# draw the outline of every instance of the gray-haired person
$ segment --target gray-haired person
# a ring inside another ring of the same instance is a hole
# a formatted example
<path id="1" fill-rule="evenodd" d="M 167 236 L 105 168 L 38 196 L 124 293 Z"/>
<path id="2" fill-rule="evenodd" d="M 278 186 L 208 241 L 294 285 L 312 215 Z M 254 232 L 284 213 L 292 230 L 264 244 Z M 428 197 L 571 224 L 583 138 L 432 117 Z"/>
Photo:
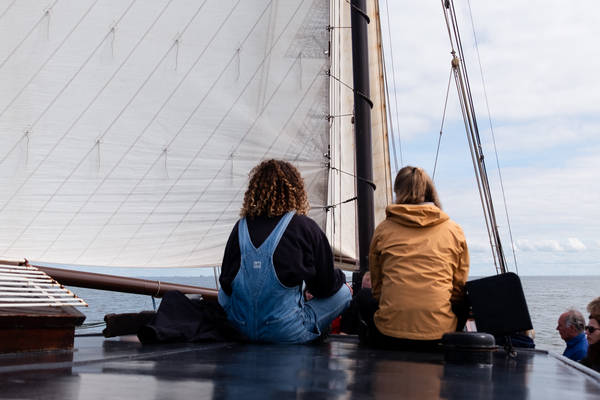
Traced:
<path id="1" fill-rule="evenodd" d="M 588 343 L 584 332 L 585 324 L 585 320 L 583 316 L 578 310 L 570 309 L 559 316 L 557 329 L 561 337 L 566 343 L 566 348 L 562 355 L 575 361 L 579 361 L 587 355 Z"/>

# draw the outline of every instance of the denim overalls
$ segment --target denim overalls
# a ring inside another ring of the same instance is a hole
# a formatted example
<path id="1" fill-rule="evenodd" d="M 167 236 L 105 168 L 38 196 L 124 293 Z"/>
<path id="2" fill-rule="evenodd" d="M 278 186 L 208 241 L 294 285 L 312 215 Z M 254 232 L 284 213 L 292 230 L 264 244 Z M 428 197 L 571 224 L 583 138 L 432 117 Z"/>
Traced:
<path id="1" fill-rule="evenodd" d="M 347 307 L 351 299 L 350 289 L 344 285 L 332 296 L 326 299 L 314 299 L 305 303 L 300 286 L 286 287 L 278 280 L 273 263 L 273 254 L 280 240 L 295 212 L 291 211 L 284 215 L 271 233 L 257 250 L 251 242 L 245 218 L 241 219 L 238 226 L 238 234 L 241 256 L 241 262 L 239 271 L 232 283 L 232 293 L 230 297 L 220 289 L 219 294 L 219 302 L 227 312 L 228 318 L 246 337 L 252 341 L 282 343 L 303 343 L 311 341 L 319 337 L 321 332 Z"/>

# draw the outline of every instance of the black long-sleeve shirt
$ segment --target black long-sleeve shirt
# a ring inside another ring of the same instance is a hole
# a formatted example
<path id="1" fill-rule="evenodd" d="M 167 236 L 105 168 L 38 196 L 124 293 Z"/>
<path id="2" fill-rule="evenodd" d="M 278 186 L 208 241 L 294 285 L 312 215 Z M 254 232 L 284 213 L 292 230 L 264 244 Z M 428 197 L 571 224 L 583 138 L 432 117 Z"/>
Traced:
<path id="1" fill-rule="evenodd" d="M 345 282 L 345 276 L 341 270 L 334 268 L 332 251 L 326 236 L 316 223 L 308 217 L 296 214 L 291 220 L 274 252 L 273 259 L 276 274 L 280 282 L 287 287 L 298 286 L 304 281 L 309 292 L 316 298 L 324 298 L 333 295 Z M 232 283 L 240 268 L 240 251 L 238 233 L 239 221 L 234 227 L 226 245 L 221 269 L 220 284 L 225 293 L 232 295 Z M 280 220 L 282 216 L 269 218 L 264 215 L 247 219 L 248 228 L 251 240 L 256 248 L 264 242 Z"/>

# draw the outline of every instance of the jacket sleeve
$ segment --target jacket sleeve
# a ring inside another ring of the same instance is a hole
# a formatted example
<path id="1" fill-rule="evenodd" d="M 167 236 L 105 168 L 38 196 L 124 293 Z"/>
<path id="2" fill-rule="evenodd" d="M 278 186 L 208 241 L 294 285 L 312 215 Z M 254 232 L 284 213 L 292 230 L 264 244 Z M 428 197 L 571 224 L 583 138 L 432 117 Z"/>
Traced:
<path id="1" fill-rule="evenodd" d="M 461 243 L 461 251 L 459 256 L 458 263 L 453 275 L 453 287 L 452 291 L 451 302 L 456 303 L 462 302 L 464 300 L 465 292 L 464 288 L 466 282 L 468 278 L 470 262 L 468 249 L 465 239 Z"/>
<path id="2" fill-rule="evenodd" d="M 225 247 L 219 280 L 220 286 L 226 294 L 230 296 L 232 293 L 232 283 L 236 276 L 239 270 L 241 261 L 241 257 L 238 234 L 238 227 L 239 221 L 235 225 L 230 235 Z"/>
<path id="3" fill-rule="evenodd" d="M 378 237 L 376 231 L 372 239 L 370 246 L 369 257 L 369 267 L 371 278 L 372 290 L 372 294 L 375 299 L 379 301 L 381 295 L 382 277 L 382 267 L 380 257 L 380 252 L 377 245 Z"/>
<path id="4" fill-rule="evenodd" d="M 332 250 L 330 245 L 326 236 L 316 224 L 314 224 L 315 232 L 315 242 L 313 245 L 313 254 L 312 254 L 315 270 L 315 275 L 310 279 L 306 279 L 306 289 L 316 298 L 326 298 L 335 294 L 346 281 L 344 272 L 334 267 Z"/>

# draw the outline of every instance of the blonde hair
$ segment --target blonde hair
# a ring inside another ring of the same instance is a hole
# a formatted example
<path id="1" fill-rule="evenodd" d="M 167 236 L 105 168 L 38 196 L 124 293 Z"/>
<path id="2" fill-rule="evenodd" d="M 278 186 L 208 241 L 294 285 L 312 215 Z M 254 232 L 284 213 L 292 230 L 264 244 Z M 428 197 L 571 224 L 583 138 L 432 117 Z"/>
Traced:
<path id="1" fill-rule="evenodd" d="M 270 217 L 282 215 L 289 211 L 295 210 L 299 214 L 305 215 L 308 211 L 309 205 L 304 185 L 304 181 L 299 172 L 292 164 L 281 160 L 270 159 L 262 162 L 252 169 L 250 173 L 250 178 L 247 191 L 245 192 L 243 204 L 240 214 L 243 217 L 266 216 Z"/>
<path id="2" fill-rule="evenodd" d="M 600 297 L 598 297 L 590 302 L 587 306 L 587 311 L 590 313 L 589 318 L 591 318 L 596 319 L 600 324 Z"/>
<path id="3" fill-rule="evenodd" d="M 419 204 L 427 202 L 431 202 L 441 209 L 442 207 L 432 180 L 425 171 L 421 168 L 410 166 L 406 166 L 399 170 L 395 179 L 394 186 L 394 191 L 396 195 L 396 203 L 401 204 Z"/>

